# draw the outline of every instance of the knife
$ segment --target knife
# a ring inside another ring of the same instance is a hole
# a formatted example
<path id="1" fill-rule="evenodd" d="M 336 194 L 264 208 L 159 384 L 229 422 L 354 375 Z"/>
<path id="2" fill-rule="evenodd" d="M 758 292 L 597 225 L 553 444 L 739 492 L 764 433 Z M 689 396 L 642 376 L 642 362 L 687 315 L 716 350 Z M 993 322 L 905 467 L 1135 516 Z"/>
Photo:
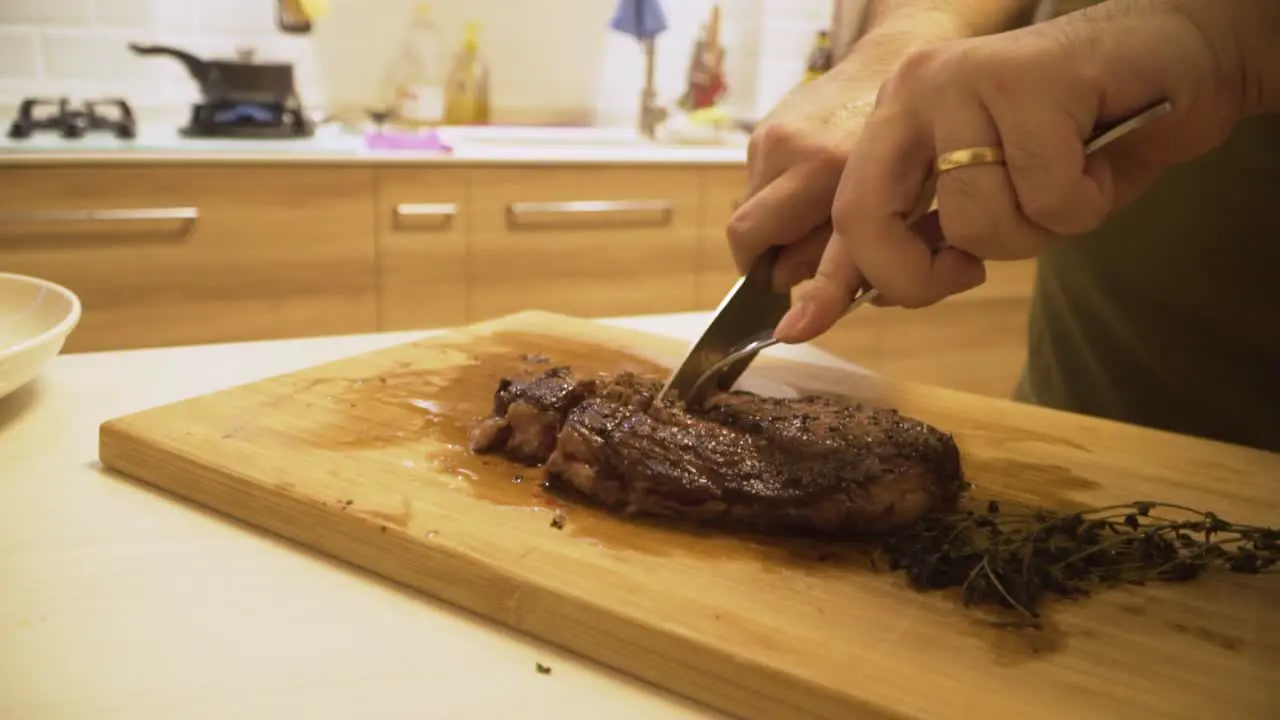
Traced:
<path id="1" fill-rule="evenodd" d="M 743 340 L 765 328 L 772 329 L 779 323 L 790 307 L 790 294 L 775 292 L 772 287 L 771 277 L 774 264 L 781 250 L 780 246 L 772 246 L 757 259 L 744 276 L 740 277 L 717 308 L 711 322 L 703 334 L 690 348 L 686 356 L 664 385 L 659 397 L 665 399 L 691 400 L 691 391 L 707 371 L 725 359 Z M 723 380 L 736 381 L 740 373 L 729 378 L 729 373 L 722 373 Z M 747 363 L 742 363 L 741 371 L 745 371 Z"/>
<path id="2" fill-rule="evenodd" d="M 755 261 L 746 274 L 737 281 L 717 308 L 710 324 L 663 386 L 659 398 L 695 404 L 701 395 L 712 389 L 729 390 L 761 350 L 777 343 L 771 333 L 790 307 L 790 292 L 779 293 L 772 290 L 771 273 L 782 247 L 772 246 Z M 1085 147 L 1085 155 L 1090 154 L 1173 109 L 1168 100 L 1157 102 L 1115 122 L 1095 126 Z M 920 201 L 910 219 L 911 224 L 925 214 L 937 211 L 935 175 L 930 177 L 923 188 Z M 879 291 L 870 287 L 853 299 L 845 314 L 875 297 Z"/>

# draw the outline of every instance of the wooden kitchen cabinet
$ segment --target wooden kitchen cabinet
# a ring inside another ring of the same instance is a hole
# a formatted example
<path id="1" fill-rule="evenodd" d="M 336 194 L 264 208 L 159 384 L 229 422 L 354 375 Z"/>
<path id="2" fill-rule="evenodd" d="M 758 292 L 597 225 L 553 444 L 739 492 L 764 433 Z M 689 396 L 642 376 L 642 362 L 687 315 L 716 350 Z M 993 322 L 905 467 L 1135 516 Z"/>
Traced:
<path id="1" fill-rule="evenodd" d="M 384 330 L 396 330 L 456 326 L 468 322 L 468 276 L 467 257 L 472 214 L 469 196 L 470 172 L 464 168 L 410 167 L 378 169 L 376 210 L 378 282 L 378 328 Z"/>
<path id="2" fill-rule="evenodd" d="M 1010 397 L 1020 373 L 1025 354 L 1027 315 L 1034 285 L 1035 264 L 1033 260 L 1009 262 L 988 262 L 986 284 L 923 309 L 884 308 L 866 305 L 844 319 L 828 333 L 814 343 L 843 358 L 899 380 L 919 382 L 997 397 Z"/>
<path id="3" fill-rule="evenodd" d="M 723 231 L 745 184 L 745 168 L 696 166 L 385 166 L 120 163 L 0 167 L 0 270 L 42 276 L 70 287 L 85 303 L 84 317 L 67 344 L 67 352 L 452 326 L 534 308 L 587 317 L 712 310 L 738 277 Z M 921 311 L 864 307 L 814 342 L 819 347 L 893 377 L 990 395 L 1008 396 L 1021 368 L 1035 265 L 1025 262 L 989 263 L 986 285 Z"/>
<path id="4" fill-rule="evenodd" d="M 741 167 L 716 168 L 704 168 L 701 174 L 701 218 L 698 242 L 697 305 L 699 309 L 715 309 L 740 275 L 732 259 L 725 230 L 736 203 L 742 198 L 746 185 L 746 169 Z"/>
<path id="5" fill-rule="evenodd" d="M 118 164 L 110 166 L 0 167 L 5 192 L 0 195 L 0 269 L 38 276 L 66 285 L 82 299 L 85 314 L 66 344 L 67 352 L 362 332 L 376 329 L 374 246 L 368 212 L 373 202 L 373 170 L 353 167 Z"/>
<path id="6" fill-rule="evenodd" d="M 694 169 L 674 167 L 597 167 L 489 168 L 471 170 L 472 225 L 468 260 L 469 316 L 473 322 L 526 309 L 539 309 L 587 317 L 679 312 L 695 309 L 699 212 L 699 173 Z"/>

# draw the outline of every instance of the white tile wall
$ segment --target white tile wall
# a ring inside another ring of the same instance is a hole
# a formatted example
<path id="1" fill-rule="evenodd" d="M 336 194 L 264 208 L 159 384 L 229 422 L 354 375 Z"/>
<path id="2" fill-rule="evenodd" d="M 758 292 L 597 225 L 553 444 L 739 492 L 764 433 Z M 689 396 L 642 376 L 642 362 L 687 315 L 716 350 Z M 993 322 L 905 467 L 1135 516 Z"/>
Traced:
<path id="1" fill-rule="evenodd" d="M 415 0 L 330 0 L 330 10 L 309 36 L 287 36 L 274 29 L 274 0 L 0 0 L 0 110 L 5 120 L 24 96 L 125 96 L 143 116 L 180 112 L 198 97 L 195 86 L 175 60 L 134 55 L 125 47 L 129 41 L 172 44 L 206 56 L 230 55 L 238 45 L 253 45 L 261 58 L 293 61 L 304 103 L 339 110 L 378 105 L 385 72 Z M 494 118 L 537 115 L 585 119 L 612 125 L 634 124 L 644 58 L 637 42 L 607 28 L 617 0 L 436 0 L 431 4 L 449 53 L 457 47 L 464 21 L 482 22 L 482 48 L 492 66 Z M 799 80 L 813 33 L 829 23 L 831 0 L 722 0 L 722 33 L 728 68 L 726 106 L 742 116 L 758 116 Z M 670 29 L 657 40 L 656 82 L 665 103 L 680 94 L 696 31 L 708 15 L 712 0 L 662 0 Z"/>

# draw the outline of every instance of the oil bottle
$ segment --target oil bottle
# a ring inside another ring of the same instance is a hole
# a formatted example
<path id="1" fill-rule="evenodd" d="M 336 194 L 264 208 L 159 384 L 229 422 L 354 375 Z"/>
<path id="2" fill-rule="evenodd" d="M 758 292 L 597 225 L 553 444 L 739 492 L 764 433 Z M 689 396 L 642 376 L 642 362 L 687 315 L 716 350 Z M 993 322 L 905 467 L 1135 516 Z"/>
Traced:
<path id="1" fill-rule="evenodd" d="M 823 30 L 817 32 L 815 39 L 808 56 L 804 78 L 804 82 L 809 82 L 819 77 L 831 69 L 833 62 L 829 31 Z"/>
<path id="2" fill-rule="evenodd" d="M 445 105 L 445 123 L 449 125 L 467 125 L 488 124 L 490 120 L 489 66 L 480 53 L 478 39 L 480 27 L 477 22 L 470 22 L 465 26 L 462 46 L 454 58 L 447 79 Z"/>

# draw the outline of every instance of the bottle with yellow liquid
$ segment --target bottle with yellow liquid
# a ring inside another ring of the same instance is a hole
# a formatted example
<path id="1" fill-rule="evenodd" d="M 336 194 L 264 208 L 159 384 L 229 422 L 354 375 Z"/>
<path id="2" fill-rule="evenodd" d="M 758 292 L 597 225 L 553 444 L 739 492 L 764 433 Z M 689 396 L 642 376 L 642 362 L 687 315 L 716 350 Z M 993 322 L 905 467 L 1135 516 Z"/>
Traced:
<path id="1" fill-rule="evenodd" d="M 821 76 L 831 69 L 833 62 L 830 40 L 830 33 L 824 30 L 818 32 L 807 59 L 806 71 L 803 82 L 809 82 Z"/>
<path id="2" fill-rule="evenodd" d="M 480 27 L 478 23 L 473 22 L 466 24 L 463 45 L 452 62 L 446 84 L 445 125 L 469 125 L 488 124 L 490 120 L 490 102 L 489 69 L 487 63 L 480 54 L 478 38 Z"/>

